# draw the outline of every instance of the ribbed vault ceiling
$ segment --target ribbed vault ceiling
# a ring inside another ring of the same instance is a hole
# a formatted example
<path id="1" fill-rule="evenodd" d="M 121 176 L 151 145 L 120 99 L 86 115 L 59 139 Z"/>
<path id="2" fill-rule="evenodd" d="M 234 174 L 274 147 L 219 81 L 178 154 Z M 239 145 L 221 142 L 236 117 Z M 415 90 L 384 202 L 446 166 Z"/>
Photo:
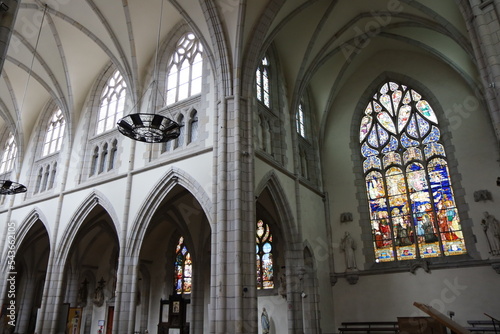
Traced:
<path id="1" fill-rule="evenodd" d="M 229 53 L 232 67 L 244 67 L 241 60 L 257 62 L 256 41 L 262 42 L 264 47 L 273 42 L 283 71 L 291 108 L 305 88 L 310 89 L 316 108 L 318 122 L 324 119 L 332 101 L 344 82 L 355 69 L 369 61 L 372 55 L 382 50 L 402 50 L 427 54 L 444 62 L 460 74 L 464 81 L 474 85 L 476 78 L 474 59 L 463 17 L 454 0 L 355 0 L 290 0 L 282 1 L 250 0 L 240 9 L 238 0 L 216 0 L 215 4 L 219 18 L 215 21 L 209 18 L 215 13 L 209 8 L 213 1 L 189 0 L 164 0 L 161 33 L 162 42 L 176 25 L 185 20 L 204 41 L 206 51 L 216 57 L 222 53 L 216 49 L 222 44 L 212 36 L 215 30 L 209 26 L 219 20 L 224 28 L 225 44 L 233 50 L 238 44 L 244 51 Z M 47 102 L 53 98 L 67 116 L 70 134 L 77 125 L 93 84 L 110 60 L 124 73 L 135 96 L 140 96 L 155 53 L 160 16 L 161 0 L 54 0 L 48 2 L 42 30 L 34 60 L 33 55 L 45 3 L 37 0 L 22 0 L 0 80 L 0 126 L 16 127 L 21 149 L 25 149 L 39 116 Z M 32 74 L 27 87 L 28 72 L 32 66 Z M 231 70 L 233 78 L 240 74 Z M 253 53 L 256 59 L 248 59 Z"/>

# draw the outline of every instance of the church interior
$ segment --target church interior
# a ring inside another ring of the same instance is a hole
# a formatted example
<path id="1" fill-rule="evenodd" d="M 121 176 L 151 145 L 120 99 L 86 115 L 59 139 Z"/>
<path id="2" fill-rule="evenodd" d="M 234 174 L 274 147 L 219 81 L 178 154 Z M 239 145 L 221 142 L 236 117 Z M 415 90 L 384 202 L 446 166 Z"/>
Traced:
<path id="1" fill-rule="evenodd" d="M 401 319 L 439 318 L 467 329 L 475 321 L 500 319 L 500 0 L 84 0 L 1 0 L 0 5 L 0 225 L 0 333 L 38 334 L 297 333 L 347 333 L 346 323 L 381 323 L 401 325 Z M 432 316 L 418 305 L 430 307 Z"/>

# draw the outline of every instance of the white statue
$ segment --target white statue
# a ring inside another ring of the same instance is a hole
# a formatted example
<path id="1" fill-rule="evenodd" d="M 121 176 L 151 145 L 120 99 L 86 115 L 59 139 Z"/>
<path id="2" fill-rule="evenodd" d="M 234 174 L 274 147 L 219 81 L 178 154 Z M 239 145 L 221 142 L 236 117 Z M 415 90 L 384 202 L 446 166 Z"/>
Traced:
<path id="1" fill-rule="evenodd" d="M 492 255 L 500 255 L 500 222 L 492 215 L 487 212 L 484 212 L 484 217 L 485 217 L 482 221 L 483 228 L 487 236 L 489 243 Z"/>
<path id="2" fill-rule="evenodd" d="M 344 236 L 341 240 L 340 247 L 345 253 L 345 257 L 347 270 L 354 270 L 357 268 L 356 265 L 354 250 L 356 249 L 356 246 L 354 241 L 350 235 L 349 232 L 346 231 Z"/>
<path id="3" fill-rule="evenodd" d="M 270 322 L 268 314 L 265 307 L 264 306 L 261 316 L 262 334 L 269 334 L 270 330 Z"/>

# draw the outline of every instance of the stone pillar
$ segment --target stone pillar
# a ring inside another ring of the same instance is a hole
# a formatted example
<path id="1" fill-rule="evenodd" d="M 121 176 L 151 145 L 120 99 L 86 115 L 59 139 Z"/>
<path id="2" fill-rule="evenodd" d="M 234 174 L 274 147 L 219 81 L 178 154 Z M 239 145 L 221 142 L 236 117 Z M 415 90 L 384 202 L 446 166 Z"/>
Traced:
<path id="1" fill-rule="evenodd" d="M 138 273 L 139 264 L 138 263 L 138 256 L 127 256 L 124 246 L 120 250 L 119 264 L 117 276 L 116 293 L 116 297 L 114 313 L 114 317 L 112 333 L 120 334 L 123 333 L 133 333 L 135 329 L 136 309 L 136 301 Z"/>
<path id="2" fill-rule="evenodd" d="M 470 33 L 470 37 L 478 64 L 478 69 L 482 78 L 483 90 L 485 96 L 487 105 L 489 109 L 493 124 L 498 140 L 500 140 L 500 46 L 500 29 L 499 14 L 500 0 L 468 0 L 468 4 L 466 1 L 460 1 L 466 24 Z"/>
<path id="3" fill-rule="evenodd" d="M 237 97 L 228 97 L 219 103 L 218 112 L 218 124 L 216 124 L 215 167 L 214 174 L 215 226 L 212 232 L 212 259 L 211 282 L 212 292 L 210 305 L 211 309 L 211 333 L 258 333 L 258 324 L 255 269 L 255 217 L 253 179 L 253 164 L 250 151 L 252 137 L 251 116 L 244 101 Z"/>
<path id="4" fill-rule="evenodd" d="M 304 268 L 300 265 L 303 261 L 300 252 L 296 251 L 291 251 L 287 258 L 287 265 L 286 269 L 287 281 L 287 297 L 288 319 L 288 327 L 289 333 L 303 333 L 303 327 L 304 329 L 303 321 L 302 294 L 303 288 Z"/>
<path id="5" fill-rule="evenodd" d="M 35 333 L 45 333 L 49 334 L 56 333 L 60 310 L 63 302 L 63 287 L 64 265 L 54 264 L 54 257 L 52 254 L 49 258 L 49 263 L 47 267 L 47 275 L 44 288 L 42 303 L 40 310 L 40 316 L 37 320 Z"/>
<path id="6" fill-rule="evenodd" d="M 16 333 L 26 333 L 28 329 L 29 322 L 34 302 L 34 294 L 36 283 L 34 278 L 29 277 L 28 273 L 26 273 L 25 281 L 22 287 L 18 287 L 20 293 L 22 290 L 22 292 L 17 301 L 19 309 L 18 308 L 17 320 Z"/>

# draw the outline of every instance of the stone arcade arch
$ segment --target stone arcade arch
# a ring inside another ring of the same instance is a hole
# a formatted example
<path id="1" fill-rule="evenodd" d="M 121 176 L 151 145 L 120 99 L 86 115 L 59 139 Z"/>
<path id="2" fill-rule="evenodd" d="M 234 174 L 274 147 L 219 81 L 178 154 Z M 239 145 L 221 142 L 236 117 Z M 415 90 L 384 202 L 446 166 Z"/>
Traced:
<path id="1" fill-rule="evenodd" d="M 16 244 L 15 269 L 8 266 L 4 272 L 17 273 L 10 276 L 15 276 L 15 289 L 11 290 L 8 285 L 5 289 L 4 304 L 13 299 L 12 290 L 13 291 L 16 309 L 15 319 L 9 319 L 14 320 L 16 333 L 35 333 L 35 328 L 39 309 L 41 306 L 43 290 L 45 282 L 50 249 L 50 244 L 48 232 L 44 224 L 40 219 L 37 213 L 33 212 L 27 220 L 16 232 L 17 237 Z M 5 323 L 5 313 L 0 320 L 0 333 L 8 332 L 9 328 L 1 328 Z"/>
<path id="2" fill-rule="evenodd" d="M 161 300 L 167 300 L 173 293 L 174 264 L 175 249 L 180 236 L 184 237 L 185 242 L 190 252 L 193 264 L 193 272 L 192 293 L 182 297 L 189 300 L 185 319 L 189 323 L 190 333 L 208 333 L 209 320 L 205 317 L 208 307 L 210 296 L 211 250 L 211 238 L 212 230 L 210 222 L 210 204 L 208 196 L 197 182 L 181 170 L 172 169 L 162 179 L 146 198 L 136 220 L 132 226 L 127 252 L 127 258 L 132 261 L 128 265 L 132 271 L 131 280 L 122 283 L 131 285 L 132 302 L 129 319 L 129 332 L 144 331 L 155 332 L 161 320 L 159 316 Z"/>
<path id="3" fill-rule="evenodd" d="M 85 328 L 85 332 L 97 331 L 97 321 L 106 318 L 100 318 L 104 306 L 94 312 L 93 304 L 91 298 L 101 277 L 107 281 L 103 289 L 105 301 L 112 306 L 114 285 L 119 247 L 116 224 L 117 220 L 115 211 L 105 196 L 99 192 L 94 191 L 83 201 L 69 221 L 65 229 L 61 232 L 59 241 L 53 255 L 49 260 L 49 265 L 52 269 L 46 279 L 47 283 L 44 289 L 44 296 L 40 312 L 44 316 L 37 320 L 37 333 L 56 333 L 65 331 L 70 309 L 74 314 L 77 309 L 81 308 L 79 315 L 89 316 L 91 320 L 81 320 L 80 324 Z M 87 298 L 79 298 L 78 294 L 83 292 L 82 287 L 84 279 L 87 279 Z"/>
<path id="4" fill-rule="evenodd" d="M 277 175 L 274 171 L 270 171 L 264 176 L 256 190 L 256 211 L 257 219 L 267 219 L 273 230 L 273 236 L 276 264 L 280 267 L 278 273 L 274 275 L 275 287 L 274 292 L 260 292 L 258 296 L 259 314 L 265 306 L 271 320 L 271 331 L 273 326 L 286 323 L 290 332 L 302 332 L 304 328 L 302 294 L 302 279 L 304 275 L 304 264 L 303 247 L 299 242 L 299 232 L 295 224 L 291 210 Z M 273 313 L 276 320 L 273 321 Z"/>
<path id="5" fill-rule="evenodd" d="M 63 323 L 68 330 L 76 326 L 84 333 L 95 333 L 99 328 L 98 320 L 105 320 L 106 329 L 111 327 L 114 311 L 115 291 L 116 287 L 119 245 L 118 236 L 110 215 L 101 205 L 96 205 L 87 215 L 80 226 L 76 235 L 71 244 L 64 266 L 61 299 L 63 306 L 59 314 L 58 331 Z M 69 309 L 69 317 L 63 322 L 64 315 Z M 80 318 L 77 325 L 76 317 Z"/>

